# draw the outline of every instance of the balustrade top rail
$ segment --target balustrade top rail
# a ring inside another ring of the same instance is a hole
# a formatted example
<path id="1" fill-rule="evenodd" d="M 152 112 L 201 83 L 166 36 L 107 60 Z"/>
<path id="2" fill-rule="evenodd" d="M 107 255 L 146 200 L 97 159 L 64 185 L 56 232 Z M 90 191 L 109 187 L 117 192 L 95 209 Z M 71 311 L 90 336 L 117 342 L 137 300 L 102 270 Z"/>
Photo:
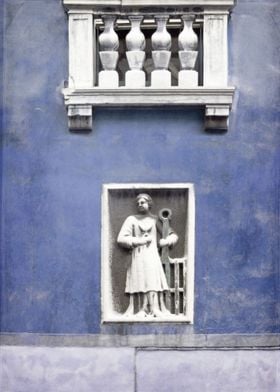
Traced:
<path id="1" fill-rule="evenodd" d="M 235 3 L 235 0 L 63 0 L 64 6 L 68 9 L 75 9 L 79 8 L 82 9 L 90 9 L 97 12 L 101 9 L 128 10 L 136 10 L 145 7 L 160 9 L 166 9 L 166 8 L 170 11 L 179 9 L 184 10 L 187 6 L 193 9 L 201 7 L 203 9 L 211 7 L 211 8 L 216 7 L 220 9 L 229 9 L 233 7 Z"/>

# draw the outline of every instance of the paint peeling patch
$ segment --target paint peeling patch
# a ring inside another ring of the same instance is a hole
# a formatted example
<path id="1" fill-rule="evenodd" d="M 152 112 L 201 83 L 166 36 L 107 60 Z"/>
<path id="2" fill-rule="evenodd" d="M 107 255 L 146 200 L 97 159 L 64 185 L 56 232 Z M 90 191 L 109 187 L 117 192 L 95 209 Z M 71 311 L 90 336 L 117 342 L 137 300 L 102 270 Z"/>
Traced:
<path id="1" fill-rule="evenodd" d="M 5 29 L 7 33 L 8 31 L 15 21 L 15 23 L 19 23 L 20 15 L 20 13 L 25 4 L 23 2 L 15 4 L 7 4 L 6 7 L 6 20 Z"/>
<path id="2" fill-rule="evenodd" d="M 262 210 L 259 209 L 254 215 L 254 216 L 260 223 L 264 224 L 268 224 L 268 223 L 273 221 L 276 217 L 275 214 L 270 213 L 266 211 Z"/>
<path id="3" fill-rule="evenodd" d="M 32 300 L 43 301 L 47 299 L 49 297 L 50 293 L 49 291 L 39 290 L 37 290 L 33 288 L 27 288 L 26 290 L 28 294 L 31 298 Z"/>
<path id="4" fill-rule="evenodd" d="M 209 194 L 214 193 L 217 189 L 214 183 L 210 181 L 206 180 L 199 185 L 198 192 L 201 194 Z"/>
<path id="5" fill-rule="evenodd" d="M 275 73 L 275 74 L 280 76 L 280 69 L 276 66 L 273 64 L 268 64 L 268 71 L 271 72 Z"/>
<path id="6" fill-rule="evenodd" d="M 264 265 L 266 266 L 257 267 L 259 268 L 252 269 L 249 271 L 248 276 L 252 278 L 267 278 L 273 275 L 274 272 L 271 266 L 269 265 Z"/>

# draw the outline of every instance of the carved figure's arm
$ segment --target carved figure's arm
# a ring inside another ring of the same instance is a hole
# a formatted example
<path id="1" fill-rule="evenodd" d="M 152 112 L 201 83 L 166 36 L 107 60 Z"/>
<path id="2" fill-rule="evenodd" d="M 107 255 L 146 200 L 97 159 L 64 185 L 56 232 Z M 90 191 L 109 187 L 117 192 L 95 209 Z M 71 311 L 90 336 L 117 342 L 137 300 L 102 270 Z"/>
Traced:
<path id="1" fill-rule="evenodd" d="M 118 244 L 123 247 L 128 248 L 132 248 L 133 246 L 134 235 L 133 231 L 133 220 L 132 222 L 133 217 L 128 217 L 123 224 L 118 236 L 117 241 Z"/>
<path id="2" fill-rule="evenodd" d="M 170 247 L 174 246 L 177 242 L 178 240 L 178 235 L 173 232 L 165 238 L 161 238 L 159 242 L 160 247 L 162 247 L 166 246 Z"/>
<path id="3" fill-rule="evenodd" d="M 175 232 L 171 232 L 173 233 L 170 233 L 166 239 L 168 243 L 166 244 L 170 247 L 174 246 L 178 241 L 178 236 Z"/>
<path id="4" fill-rule="evenodd" d="M 159 246 L 162 247 L 166 246 L 171 247 L 175 245 L 178 241 L 178 236 L 175 232 L 170 226 L 168 229 L 168 233 L 166 237 L 167 238 L 161 238 L 159 241 Z M 157 229 L 160 236 L 161 237 L 163 237 L 163 227 L 162 223 L 158 220 L 157 225 Z"/>
<path id="5" fill-rule="evenodd" d="M 118 236 L 117 241 L 119 245 L 129 249 L 137 246 L 146 245 L 150 244 L 152 240 L 152 236 L 144 236 L 139 238 L 135 236 L 134 229 L 134 227 L 133 216 L 129 216 L 125 221 L 122 227 Z"/>

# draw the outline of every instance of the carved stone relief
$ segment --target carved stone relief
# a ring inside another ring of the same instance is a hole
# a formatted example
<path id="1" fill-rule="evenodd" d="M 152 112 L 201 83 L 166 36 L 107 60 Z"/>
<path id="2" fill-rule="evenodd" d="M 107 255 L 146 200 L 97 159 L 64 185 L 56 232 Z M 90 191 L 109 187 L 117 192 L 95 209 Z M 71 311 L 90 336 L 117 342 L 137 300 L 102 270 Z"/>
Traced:
<path id="1" fill-rule="evenodd" d="M 166 184 L 160 185 L 142 184 L 120 185 L 113 184 L 104 186 L 103 197 L 102 272 L 102 322 L 192 322 L 193 318 L 194 238 L 194 196 L 192 184 Z"/>

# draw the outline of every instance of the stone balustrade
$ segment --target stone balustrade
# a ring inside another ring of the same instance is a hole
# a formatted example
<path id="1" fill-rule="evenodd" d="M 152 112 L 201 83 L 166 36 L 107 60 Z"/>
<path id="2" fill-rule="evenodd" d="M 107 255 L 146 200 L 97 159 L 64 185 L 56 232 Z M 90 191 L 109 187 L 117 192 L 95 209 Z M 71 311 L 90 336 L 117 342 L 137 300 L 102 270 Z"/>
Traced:
<path id="1" fill-rule="evenodd" d="M 92 127 L 93 111 L 96 107 L 131 106 L 202 106 L 205 110 L 205 131 L 224 131 L 228 129 L 228 119 L 233 100 L 234 87 L 228 85 L 228 24 L 229 14 L 236 1 L 232 0 L 150 0 L 62 0 L 68 14 L 69 28 L 69 71 L 68 84 L 63 92 L 68 114 L 69 128 L 74 131 L 90 131 Z"/>
<path id="2" fill-rule="evenodd" d="M 169 69 L 171 58 L 180 59 L 176 62 L 178 69 L 172 67 L 173 71 L 176 75 L 176 87 L 189 88 L 197 87 L 199 78 L 196 64 L 198 56 L 199 37 L 194 30 L 195 14 L 186 14 L 182 15 L 177 23 L 177 28 L 172 30 L 172 37 L 168 29 L 169 15 L 163 14 L 159 14 L 153 16 L 152 30 L 154 30 L 150 38 L 151 43 L 149 49 L 147 49 L 146 40 L 148 39 L 147 32 L 143 23 L 145 17 L 141 15 L 128 15 L 130 27 L 127 31 L 125 38 L 125 52 L 128 68 L 125 73 L 124 87 L 131 88 L 140 88 L 151 87 L 156 89 L 165 88 L 170 88 L 172 84 L 171 72 Z M 99 48 L 99 54 L 102 70 L 98 72 L 97 85 L 102 88 L 117 88 L 121 86 L 120 77 L 117 67 L 120 58 L 119 51 L 119 42 L 118 29 L 116 25 L 117 16 L 113 15 L 102 15 L 102 19 L 104 27 L 98 38 Z M 152 68 L 149 76 L 149 71 L 144 71 L 143 68 L 148 57 L 152 58 Z M 176 50 L 171 51 L 172 42 Z"/>

